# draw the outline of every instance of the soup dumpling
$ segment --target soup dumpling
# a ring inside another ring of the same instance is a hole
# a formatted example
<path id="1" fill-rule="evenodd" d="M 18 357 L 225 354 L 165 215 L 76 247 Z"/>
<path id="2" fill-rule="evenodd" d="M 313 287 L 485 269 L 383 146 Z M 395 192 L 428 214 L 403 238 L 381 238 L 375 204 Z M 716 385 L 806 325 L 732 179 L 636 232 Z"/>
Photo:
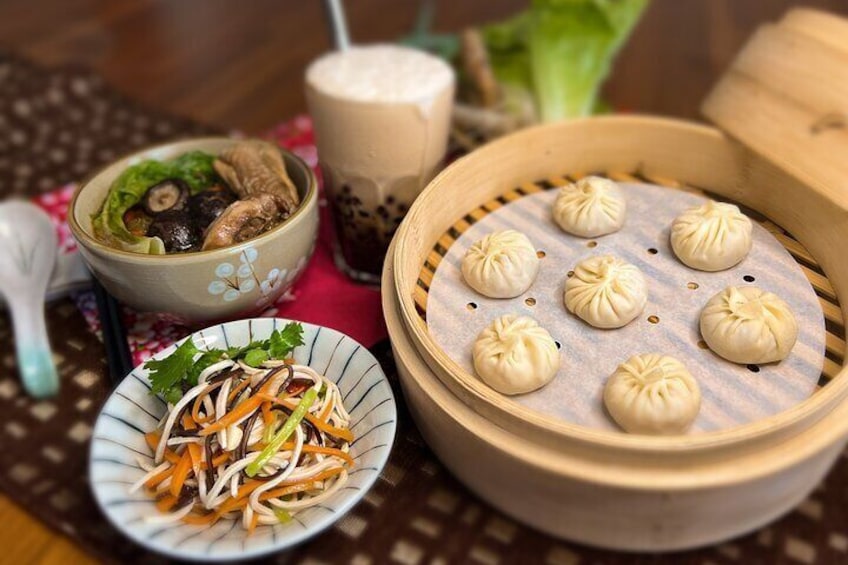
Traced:
<path id="1" fill-rule="evenodd" d="M 586 238 L 597 237 L 618 231 L 623 225 L 626 212 L 626 204 L 622 191 L 615 182 L 601 177 L 589 176 L 561 188 L 553 206 L 553 219 L 567 233 Z"/>
<path id="2" fill-rule="evenodd" d="M 790 307 L 776 295 L 754 286 L 731 286 L 712 297 L 705 306 L 700 314 L 700 330 L 703 338 L 712 351 L 730 361 L 741 364 L 756 364 L 780 361 L 788 356 L 798 337 L 798 326 Z"/>
<path id="3" fill-rule="evenodd" d="M 525 234 L 514 230 L 505 230 L 488 234 L 469 248 L 462 261 L 461 270 L 464 279 L 469 286 L 482 295 L 494 298 L 512 298 L 520 295 L 529 289 L 538 274 L 540 263 L 536 250 Z"/>
<path id="4" fill-rule="evenodd" d="M 641 314 L 647 302 L 647 286 L 643 274 L 637 267 L 611 255 L 601 255 L 584 259 L 575 266 L 572 276 L 565 283 L 564 302 L 567 309 L 594 327 L 607 329 L 623 327 Z"/>
<path id="5" fill-rule="evenodd" d="M 622 429 L 630 433 L 657 435 L 670 435 L 683 433 L 690 427 L 700 410 L 701 396 L 699 385 L 683 364 L 673 357 L 653 353 L 633 356 L 617 367 L 606 383 L 604 391 L 604 403 L 609 413 Z"/>
<path id="6" fill-rule="evenodd" d="M 712 200 L 703 205 L 687 209 L 672 222 L 670 240 L 673 251 L 680 261 L 692 268 L 704 271 L 720 271 L 730 268 L 742 261 L 750 251 L 752 246 L 752 221 L 733 204 L 716 202 Z"/>
<path id="7" fill-rule="evenodd" d="M 560 353 L 555 341 L 548 332 L 533 319 L 527 316 L 505 315 L 496 319 L 480 333 L 473 345 L 473 363 L 478 376 L 488 385 L 500 393 L 511 395 L 526 393 L 537 389 L 550 382 L 560 367 Z"/>

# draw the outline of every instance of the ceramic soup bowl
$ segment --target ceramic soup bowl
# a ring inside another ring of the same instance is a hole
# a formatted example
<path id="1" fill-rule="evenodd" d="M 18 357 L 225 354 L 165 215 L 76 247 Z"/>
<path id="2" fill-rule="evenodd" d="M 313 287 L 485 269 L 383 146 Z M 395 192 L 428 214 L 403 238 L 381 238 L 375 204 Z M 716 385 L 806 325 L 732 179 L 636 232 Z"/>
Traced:
<path id="1" fill-rule="evenodd" d="M 167 160 L 196 149 L 215 154 L 238 142 L 228 138 L 202 138 L 174 142 L 139 151 L 115 161 L 81 184 L 70 205 L 68 222 L 84 258 L 94 275 L 112 295 L 122 302 L 139 310 L 170 314 L 181 321 L 194 324 L 235 318 L 261 311 L 289 289 L 304 269 L 314 251 L 318 225 L 317 186 L 314 174 L 300 158 L 281 149 L 286 168 L 301 197 L 301 205 L 288 219 L 258 237 L 227 247 L 213 250 L 163 255 L 150 255 L 124 251 L 109 246 L 95 237 L 92 226 L 92 216 L 98 212 L 113 182 L 128 167 L 146 159 Z"/>

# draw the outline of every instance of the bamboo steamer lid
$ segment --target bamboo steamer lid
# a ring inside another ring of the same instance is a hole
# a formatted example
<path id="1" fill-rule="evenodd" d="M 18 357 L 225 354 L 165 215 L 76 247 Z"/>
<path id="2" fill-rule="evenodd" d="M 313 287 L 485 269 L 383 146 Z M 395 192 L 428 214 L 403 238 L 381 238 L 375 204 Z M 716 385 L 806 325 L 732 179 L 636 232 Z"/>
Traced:
<path id="1" fill-rule="evenodd" d="M 703 103 L 702 112 L 716 125 L 748 147 L 806 184 L 818 187 L 838 201 L 845 202 L 848 197 L 848 66 L 848 19 L 812 9 L 795 9 L 788 12 L 778 23 L 761 26 L 744 47 Z"/>

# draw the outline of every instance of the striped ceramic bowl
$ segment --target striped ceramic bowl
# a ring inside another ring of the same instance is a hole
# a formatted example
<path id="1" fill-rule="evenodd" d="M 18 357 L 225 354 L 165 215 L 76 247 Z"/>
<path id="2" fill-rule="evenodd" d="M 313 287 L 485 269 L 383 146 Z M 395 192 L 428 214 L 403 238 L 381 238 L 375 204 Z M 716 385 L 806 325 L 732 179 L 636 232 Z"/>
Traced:
<path id="1" fill-rule="evenodd" d="M 332 329 L 304 323 L 304 344 L 292 354 L 298 363 L 308 365 L 337 383 L 351 417 L 351 429 L 355 436 L 350 451 L 355 463 L 347 484 L 324 503 L 299 512 L 290 523 L 259 527 L 249 537 L 238 520 L 222 520 L 210 528 L 180 523 L 166 525 L 147 522 L 147 518 L 160 514 L 151 498 L 144 492 L 129 493 L 129 487 L 145 474 L 137 460 L 152 458 L 143 434 L 154 429 L 166 408 L 164 401 L 150 392 L 146 369 L 138 366 L 125 378 L 106 402 L 95 424 L 90 451 L 89 474 L 92 490 L 101 509 L 114 526 L 140 545 L 173 558 L 201 561 L 242 560 L 282 550 L 311 537 L 334 523 L 361 499 L 377 478 L 388 458 L 395 434 L 397 415 L 395 401 L 389 384 L 378 362 L 367 349 L 352 339 Z M 283 327 L 288 320 L 259 318 L 212 326 L 189 336 L 199 348 L 243 346 L 254 340 L 266 339 L 274 329 Z M 176 344 L 156 355 L 157 359 L 170 355 L 176 349 Z"/>

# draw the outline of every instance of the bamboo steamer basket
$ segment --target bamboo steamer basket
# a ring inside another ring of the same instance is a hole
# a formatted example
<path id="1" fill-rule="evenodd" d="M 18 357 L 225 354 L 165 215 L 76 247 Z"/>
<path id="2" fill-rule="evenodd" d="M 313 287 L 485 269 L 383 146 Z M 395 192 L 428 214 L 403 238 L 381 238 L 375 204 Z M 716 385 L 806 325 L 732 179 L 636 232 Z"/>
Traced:
<path id="1" fill-rule="evenodd" d="M 845 446 L 843 423 L 848 416 L 848 404 L 844 403 L 820 421 L 821 430 L 810 429 L 787 442 L 747 456 L 716 457 L 710 464 L 683 464 L 675 470 L 681 479 L 691 477 L 674 485 L 648 475 L 640 482 L 628 480 L 633 467 L 622 463 L 601 462 L 577 452 L 540 445 L 492 423 L 461 401 L 434 375 L 411 342 L 393 285 L 394 244 L 389 252 L 383 275 L 383 308 L 404 396 L 412 415 L 425 440 L 451 472 L 480 497 L 517 520 L 552 535 L 599 547 L 636 551 L 666 551 L 686 549 L 719 542 L 756 529 L 792 509 L 818 484 Z M 741 472 L 755 467 L 755 472 Z"/>
<path id="2" fill-rule="evenodd" d="M 671 437 L 649 437 L 589 429 L 533 412 L 492 390 L 444 354 L 427 333 L 425 291 L 443 253 L 476 216 L 539 188 L 532 181 L 563 182 L 562 175 L 602 172 L 620 180 L 641 179 L 660 184 L 697 186 L 757 211 L 798 239 L 787 237 L 787 247 L 822 269 L 810 277 L 815 287 L 830 298 L 824 309 L 831 326 L 841 326 L 846 311 L 837 301 L 848 293 L 848 267 L 840 247 L 848 236 L 848 193 L 843 161 L 834 157 L 848 148 L 845 136 L 824 97 L 807 98 L 789 84 L 775 83 L 773 67 L 785 68 L 785 57 L 769 57 L 768 45 L 778 40 L 793 47 L 801 59 L 811 52 L 841 53 L 844 48 L 826 40 L 810 44 L 809 21 L 823 29 L 841 30 L 839 19 L 804 10 L 790 13 L 783 21 L 756 35 L 705 104 L 705 112 L 719 125 L 726 123 L 740 143 L 715 128 L 669 119 L 636 116 L 592 118 L 536 127 L 502 138 L 457 161 L 431 182 L 415 203 L 397 233 L 383 283 L 386 315 L 404 389 L 416 420 L 434 450 L 457 476 L 485 499 L 524 522 L 558 536 L 598 546 L 636 550 L 674 550 L 712 543 L 752 530 L 789 510 L 814 488 L 844 446 L 848 432 L 848 379 L 841 367 L 846 345 L 838 331 L 829 336 L 824 375 L 832 380 L 804 402 L 779 414 L 728 430 Z M 787 120 L 761 118 L 773 111 L 784 111 Z M 736 100 L 747 107 L 742 116 L 736 112 Z M 840 88 L 848 88 L 848 77 L 842 71 Z M 746 130 L 745 123 L 755 128 L 770 127 L 768 132 Z M 759 112 L 751 97 L 766 105 Z"/>

